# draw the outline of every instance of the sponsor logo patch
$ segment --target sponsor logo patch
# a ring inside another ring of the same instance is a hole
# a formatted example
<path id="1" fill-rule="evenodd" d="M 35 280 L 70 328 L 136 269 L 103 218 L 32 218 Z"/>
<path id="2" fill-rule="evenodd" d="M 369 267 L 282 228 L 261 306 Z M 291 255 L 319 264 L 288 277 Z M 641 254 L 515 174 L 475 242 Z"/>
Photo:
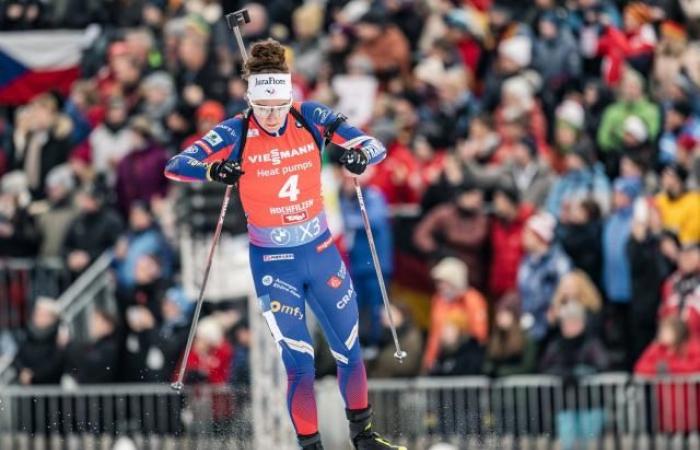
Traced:
<path id="1" fill-rule="evenodd" d="M 273 299 L 270 304 L 270 310 L 274 313 L 280 313 L 292 316 L 300 320 L 304 317 L 300 307 L 291 307 Z"/>
<path id="2" fill-rule="evenodd" d="M 295 259 L 295 255 L 291 253 L 284 253 L 282 254 L 263 255 L 263 261 L 266 262 L 282 261 L 293 260 Z"/>
<path id="3" fill-rule="evenodd" d="M 320 244 L 316 247 L 316 251 L 319 253 L 322 252 L 331 246 L 333 242 L 333 238 L 331 237 L 328 238 L 328 239 Z"/>
<path id="4" fill-rule="evenodd" d="M 284 222 L 290 224 L 304 221 L 307 217 L 307 213 L 305 212 L 300 212 L 302 213 L 284 215 L 283 218 Z"/>
<path id="5" fill-rule="evenodd" d="M 257 137 L 259 136 L 259 130 L 257 129 L 249 129 L 247 132 L 247 136 L 248 138 Z"/>
<path id="6" fill-rule="evenodd" d="M 261 281 L 264 286 L 269 286 L 274 282 L 274 278 L 270 275 L 264 275 Z"/>
<path id="7" fill-rule="evenodd" d="M 336 305 L 338 310 L 339 309 L 344 309 L 351 300 L 354 294 L 354 287 L 351 282 L 349 289 L 337 303 Z"/>
<path id="8" fill-rule="evenodd" d="M 291 233 L 287 230 L 283 228 L 274 228 L 270 233 L 271 240 L 276 244 L 281 246 L 286 244 L 290 242 L 291 238 Z"/>
<path id="9" fill-rule="evenodd" d="M 342 285 L 342 281 L 338 276 L 334 275 L 327 280 L 327 285 L 334 289 L 338 288 Z"/>
<path id="10" fill-rule="evenodd" d="M 212 147 L 214 147 L 222 143 L 224 141 L 223 140 L 219 134 L 212 130 L 207 133 L 202 139 L 209 143 Z"/>

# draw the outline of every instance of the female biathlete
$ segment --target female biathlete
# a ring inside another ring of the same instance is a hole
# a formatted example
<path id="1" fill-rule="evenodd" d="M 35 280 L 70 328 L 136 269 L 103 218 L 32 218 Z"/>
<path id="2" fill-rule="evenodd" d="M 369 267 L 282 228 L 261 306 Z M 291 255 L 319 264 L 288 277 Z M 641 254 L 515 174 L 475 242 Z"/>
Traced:
<path id="1" fill-rule="evenodd" d="M 352 282 L 331 237 L 325 216 L 321 188 L 321 151 L 324 142 L 333 141 L 327 147 L 340 150 L 335 157 L 348 171 L 359 175 L 371 164 L 380 162 L 385 156 L 385 149 L 380 142 L 343 122 L 343 117 L 318 102 L 293 102 L 291 76 L 286 63 L 284 49 L 277 41 L 268 40 L 253 44 L 244 70 L 248 83 L 247 98 L 250 108 L 242 115 L 223 121 L 188 148 L 170 160 L 165 171 L 166 177 L 181 181 L 211 180 L 231 185 L 237 184 L 246 216 L 250 243 L 250 264 L 262 313 L 281 352 L 288 378 L 288 409 L 302 449 L 323 449 L 317 423 L 317 413 L 313 387 L 315 376 L 312 340 L 305 323 L 305 301 L 309 304 L 320 322 L 337 365 L 339 387 L 345 402 L 352 442 L 360 450 L 405 449 L 391 444 L 373 432 L 365 371 L 358 338 L 358 307 Z"/>

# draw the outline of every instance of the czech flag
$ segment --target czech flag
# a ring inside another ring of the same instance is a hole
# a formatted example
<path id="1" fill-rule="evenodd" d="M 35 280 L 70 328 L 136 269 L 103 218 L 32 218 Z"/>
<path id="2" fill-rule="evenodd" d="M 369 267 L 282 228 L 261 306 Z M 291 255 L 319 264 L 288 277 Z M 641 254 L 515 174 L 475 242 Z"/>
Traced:
<path id="1" fill-rule="evenodd" d="M 86 40 L 84 31 L 50 31 L 10 32 L 0 33 L 0 105 L 18 105 L 26 103 L 38 94 L 50 90 L 56 90 L 66 96 L 72 84 L 80 75 L 79 65 Z"/>

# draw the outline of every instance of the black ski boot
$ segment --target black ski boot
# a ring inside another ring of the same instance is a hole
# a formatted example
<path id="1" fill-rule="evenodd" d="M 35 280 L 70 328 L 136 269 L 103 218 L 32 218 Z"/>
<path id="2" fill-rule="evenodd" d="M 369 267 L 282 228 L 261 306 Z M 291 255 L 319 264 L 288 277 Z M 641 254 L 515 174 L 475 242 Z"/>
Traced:
<path id="1" fill-rule="evenodd" d="M 370 407 L 360 410 L 346 410 L 346 414 L 349 421 L 351 438 L 354 445 L 357 450 L 407 450 L 406 446 L 393 445 L 377 433 L 372 430 L 372 409 Z"/>
<path id="2" fill-rule="evenodd" d="M 298 442 L 302 450 L 324 450 L 323 446 L 321 442 L 321 438 L 319 433 L 314 433 L 316 434 L 304 436 L 300 435 L 297 435 Z"/>

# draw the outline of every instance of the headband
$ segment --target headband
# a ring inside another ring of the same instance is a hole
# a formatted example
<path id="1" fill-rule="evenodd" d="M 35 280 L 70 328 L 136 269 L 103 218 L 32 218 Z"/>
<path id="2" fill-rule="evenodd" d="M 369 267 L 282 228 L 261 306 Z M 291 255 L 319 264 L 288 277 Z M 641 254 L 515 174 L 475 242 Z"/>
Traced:
<path id="1" fill-rule="evenodd" d="M 247 93 L 249 100 L 253 101 L 264 100 L 292 100 L 292 89 L 291 74 L 287 73 L 264 73 L 262 74 L 251 74 L 248 78 L 248 88 Z"/>

